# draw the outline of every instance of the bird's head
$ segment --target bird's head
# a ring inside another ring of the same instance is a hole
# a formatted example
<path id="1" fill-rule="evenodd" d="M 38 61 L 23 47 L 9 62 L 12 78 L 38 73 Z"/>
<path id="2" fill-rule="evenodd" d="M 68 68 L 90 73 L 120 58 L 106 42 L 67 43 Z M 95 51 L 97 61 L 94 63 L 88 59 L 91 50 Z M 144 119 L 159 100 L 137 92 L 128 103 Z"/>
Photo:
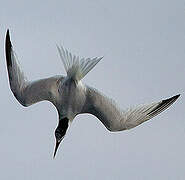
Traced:
<path id="1" fill-rule="evenodd" d="M 60 119 L 59 122 L 59 123 L 55 131 L 55 135 L 56 141 L 55 149 L 53 158 L 55 158 L 56 153 L 59 146 L 65 135 L 69 125 L 69 119 L 67 118 L 62 118 L 64 119 Z"/>

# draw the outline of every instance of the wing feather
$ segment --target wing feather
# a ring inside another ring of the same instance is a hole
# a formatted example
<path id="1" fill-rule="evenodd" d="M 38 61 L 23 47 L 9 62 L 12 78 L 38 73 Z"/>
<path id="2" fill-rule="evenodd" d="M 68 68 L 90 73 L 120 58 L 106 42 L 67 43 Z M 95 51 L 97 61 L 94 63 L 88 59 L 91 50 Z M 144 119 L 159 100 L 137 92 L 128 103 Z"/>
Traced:
<path id="1" fill-rule="evenodd" d="M 58 83 L 59 79 L 64 78 L 61 76 L 55 76 L 50 78 L 42 79 L 37 81 L 31 82 L 28 81 L 21 69 L 19 65 L 14 51 L 10 40 L 9 30 L 8 29 L 6 36 L 5 48 L 6 56 L 7 67 L 8 71 L 10 87 L 14 95 L 19 102 L 24 106 L 28 106 L 37 102 L 45 100 L 51 101 L 54 105 L 55 103 L 55 96 L 57 92 Z"/>
<path id="2" fill-rule="evenodd" d="M 86 102 L 83 109 L 81 113 L 88 113 L 92 114 L 98 118 L 105 126 L 108 130 L 113 131 L 119 131 L 133 128 L 146 121 L 154 117 L 165 110 L 166 109 L 174 103 L 180 95 L 178 95 L 171 97 L 171 98 L 145 105 L 140 105 L 136 107 L 132 108 L 128 108 L 127 110 L 122 111 L 116 104 L 113 100 L 103 95 L 96 90 L 92 88 L 87 86 L 86 91 Z"/>

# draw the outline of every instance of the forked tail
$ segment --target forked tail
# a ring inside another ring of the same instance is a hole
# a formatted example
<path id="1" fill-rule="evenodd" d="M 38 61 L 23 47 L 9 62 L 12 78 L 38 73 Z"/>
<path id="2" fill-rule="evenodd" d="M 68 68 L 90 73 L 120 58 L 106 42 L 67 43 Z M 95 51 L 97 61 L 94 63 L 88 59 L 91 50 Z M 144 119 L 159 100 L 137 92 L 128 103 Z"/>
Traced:
<path id="1" fill-rule="evenodd" d="M 62 47 L 57 46 L 57 48 L 59 52 L 61 58 L 64 65 L 64 67 L 67 73 L 67 75 L 69 78 L 73 78 L 75 80 L 79 81 L 95 66 L 103 57 L 90 58 L 84 59 L 86 58 L 79 58 L 79 56 L 77 56 L 73 55 L 61 46 Z"/>

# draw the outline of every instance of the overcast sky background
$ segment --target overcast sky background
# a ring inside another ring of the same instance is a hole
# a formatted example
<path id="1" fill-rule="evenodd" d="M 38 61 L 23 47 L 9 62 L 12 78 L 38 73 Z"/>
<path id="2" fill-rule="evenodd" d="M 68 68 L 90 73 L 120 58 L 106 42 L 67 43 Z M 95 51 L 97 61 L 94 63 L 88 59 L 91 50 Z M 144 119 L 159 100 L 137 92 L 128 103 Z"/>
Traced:
<path id="1" fill-rule="evenodd" d="M 172 0 L 132 0 L 116 1 L 98 0 L 88 1 L 82 0 L 74 1 L 70 0 L 64 1 L 40 1 L 36 0 L 28 1 L 13 1 L 7 0 L 1 2 L 0 9 L 0 72 L 1 76 L 0 81 L 0 105 L 1 109 L 0 132 L 0 179 L 39 180 L 68 179 L 72 180 L 81 179 L 95 179 L 120 180 L 124 179 L 141 180 L 165 180 L 183 180 L 185 176 L 185 44 L 185 2 L 181 0 L 176 1 Z M 59 149 L 55 160 L 52 159 L 55 142 L 54 131 L 58 122 L 58 116 L 55 108 L 51 103 L 42 102 L 27 108 L 22 107 L 11 93 L 8 82 L 5 60 L 4 46 L 5 34 L 8 27 L 10 30 L 12 43 L 16 51 L 25 74 L 32 80 L 52 76 L 56 74 L 65 74 L 64 68 L 57 51 L 56 44 L 60 44 L 74 53 L 86 57 L 105 56 L 101 61 L 82 81 L 96 88 L 116 100 L 122 108 L 132 105 L 156 101 L 181 93 L 180 99 L 166 111 L 149 121 L 131 130 L 117 133 L 110 133 L 93 115 L 79 115 L 74 121 Z"/>

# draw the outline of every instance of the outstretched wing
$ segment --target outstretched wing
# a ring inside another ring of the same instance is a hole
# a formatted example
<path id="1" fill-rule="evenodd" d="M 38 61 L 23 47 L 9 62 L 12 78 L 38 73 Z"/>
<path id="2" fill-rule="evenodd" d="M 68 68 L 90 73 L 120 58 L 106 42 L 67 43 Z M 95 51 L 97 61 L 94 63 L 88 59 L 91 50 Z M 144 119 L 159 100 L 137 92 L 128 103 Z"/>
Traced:
<path id="1" fill-rule="evenodd" d="M 37 81 L 31 82 L 28 81 L 21 70 L 16 59 L 16 55 L 13 49 L 10 39 L 9 31 L 8 29 L 6 36 L 5 48 L 6 54 L 6 59 L 8 72 L 9 78 L 10 87 L 14 95 L 19 102 L 24 106 L 28 106 L 37 102 L 45 100 L 51 101 L 54 105 L 55 103 L 55 96 L 57 92 L 58 82 L 61 78 L 64 78 L 61 76 L 57 76 L 49 78 L 43 79 Z"/>
<path id="2" fill-rule="evenodd" d="M 180 95 L 177 95 L 165 100 L 159 101 L 161 102 L 156 102 L 146 105 L 141 105 L 137 107 L 133 108 L 129 108 L 128 110 L 124 111 L 120 110 L 117 106 L 114 101 L 103 95 L 93 88 L 87 87 L 86 92 L 86 102 L 83 109 L 81 113 L 88 113 L 92 114 L 98 118 L 105 126 L 108 130 L 113 131 L 119 131 L 133 128 L 157 115 L 166 109 L 175 102 Z"/>

